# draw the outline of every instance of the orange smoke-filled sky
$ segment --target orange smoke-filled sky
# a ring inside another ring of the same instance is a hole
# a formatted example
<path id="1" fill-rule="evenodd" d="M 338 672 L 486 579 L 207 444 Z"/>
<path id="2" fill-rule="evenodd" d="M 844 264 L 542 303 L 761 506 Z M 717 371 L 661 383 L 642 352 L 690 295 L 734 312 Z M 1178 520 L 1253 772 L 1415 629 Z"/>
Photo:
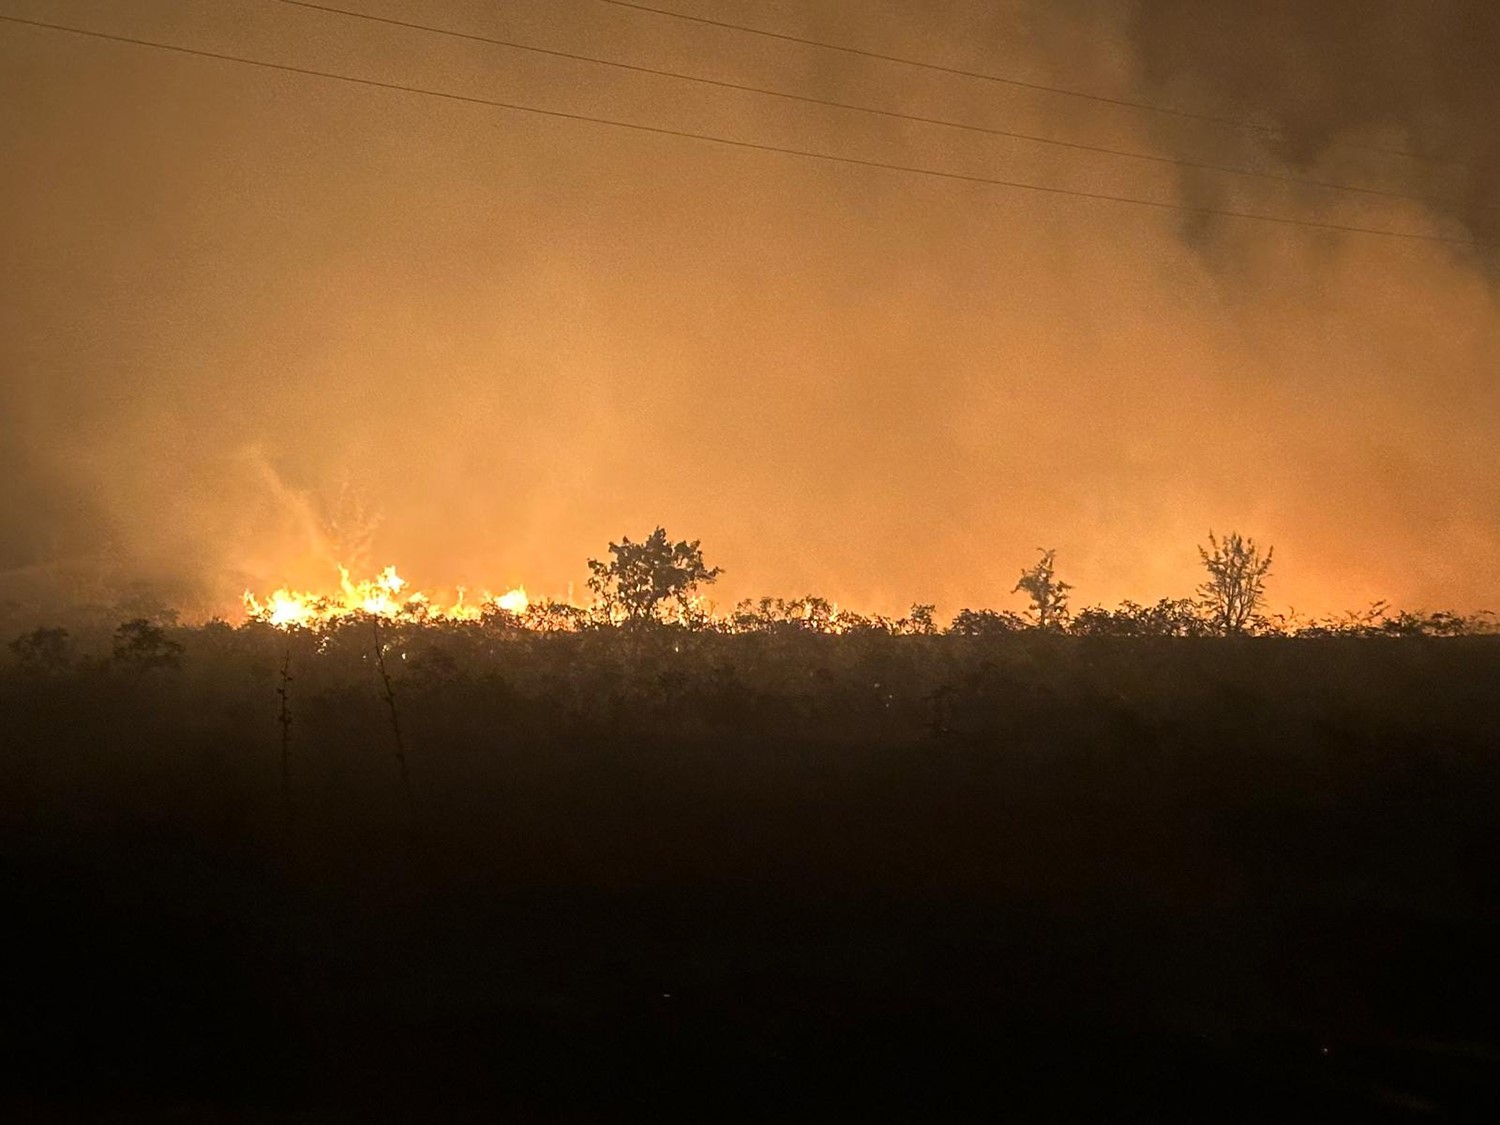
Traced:
<path id="1" fill-rule="evenodd" d="M 1500 600 L 1500 316 L 1495 250 L 1230 219 L 775 154 L 332 81 L 0 21 L 0 598 L 143 583 L 193 612 L 230 611 L 242 589 L 325 580 L 332 558 L 396 564 L 419 585 L 512 586 L 561 595 L 609 541 L 663 524 L 726 569 L 715 598 L 818 593 L 867 611 L 1019 605 L 1010 588 L 1040 547 L 1053 547 L 1078 604 L 1190 594 L 1208 529 L 1239 530 L 1277 548 L 1271 603 L 1319 613 L 1386 599 L 1407 607 L 1480 609 Z M 558 50 L 1145 154 L 1382 189 L 1398 199 L 1036 144 L 621 71 L 261 0 L 4 0 L 0 14 L 539 108 L 1042 186 L 1484 242 L 1498 239 L 1500 14 L 1490 5 L 1235 3 L 831 0 L 660 0 L 674 10 L 1025 81 L 1277 127 L 1256 131 L 1009 86 L 672 19 L 596 0 L 335 0 L 337 6 Z"/>

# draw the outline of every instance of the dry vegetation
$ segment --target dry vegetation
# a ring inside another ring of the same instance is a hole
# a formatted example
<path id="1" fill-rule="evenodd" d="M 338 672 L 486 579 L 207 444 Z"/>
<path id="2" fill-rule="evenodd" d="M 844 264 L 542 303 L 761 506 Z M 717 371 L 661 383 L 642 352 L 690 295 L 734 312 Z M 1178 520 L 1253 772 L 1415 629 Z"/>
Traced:
<path id="1" fill-rule="evenodd" d="M 1290 1108 L 1400 1119 L 1423 1112 L 1478 1117 L 1496 1109 L 1497 911 L 1500 639 L 1488 636 L 1127 636 L 1002 629 L 819 632 L 783 614 L 760 627 L 727 632 L 654 625 L 537 632 L 498 615 L 477 626 L 381 622 L 382 674 L 368 621 L 286 632 L 263 625 L 127 629 L 106 661 L 42 637 L 37 658 L 2 672 L 4 874 L 21 949 L 7 961 L 6 1099 L 43 1118 L 108 1106 L 259 1118 L 280 1113 L 588 1120 L 639 1116 L 749 1119 L 858 1106 L 877 1117 L 941 1116 L 976 1098 L 1053 1120 L 1058 1112 L 1238 1106 L 1247 1119 Z M 411 800 L 391 753 L 398 718 Z"/>

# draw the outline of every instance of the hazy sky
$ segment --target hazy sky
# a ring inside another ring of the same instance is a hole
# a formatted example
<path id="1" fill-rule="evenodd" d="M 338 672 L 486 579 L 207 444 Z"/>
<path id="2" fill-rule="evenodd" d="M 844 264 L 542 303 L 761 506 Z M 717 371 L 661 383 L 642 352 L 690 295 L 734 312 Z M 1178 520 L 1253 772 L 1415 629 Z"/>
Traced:
<path id="1" fill-rule="evenodd" d="M 1500 318 L 1495 251 L 1228 219 L 841 165 L 362 87 L 0 22 L 0 598 L 27 599 L 54 585 L 89 597 L 143 579 L 191 610 L 232 609 L 241 589 L 322 580 L 332 557 L 398 566 L 421 585 L 492 584 L 560 594 L 613 539 L 664 524 L 726 569 L 717 598 L 816 592 L 868 610 L 1019 604 L 1009 589 L 1040 547 L 1053 547 L 1078 604 L 1190 594 L 1207 530 L 1239 530 L 1277 547 L 1271 601 L 1309 611 L 1359 607 L 1379 596 L 1412 608 L 1500 606 Z M 0 0 L 0 13 L 502 101 L 999 179 L 1462 239 L 1499 239 L 1500 6 L 1447 0 L 1045 2 L 1041 0 L 659 0 L 678 11 L 1281 130 L 1243 129 L 989 83 L 687 23 L 592 0 L 329 0 L 340 6 L 573 52 L 1078 142 L 1391 191 L 1395 199 L 1061 149 L 611 70 L 256 0 Z M 379 515 L 366 561 L 350 528 L 358 507 Z"/>

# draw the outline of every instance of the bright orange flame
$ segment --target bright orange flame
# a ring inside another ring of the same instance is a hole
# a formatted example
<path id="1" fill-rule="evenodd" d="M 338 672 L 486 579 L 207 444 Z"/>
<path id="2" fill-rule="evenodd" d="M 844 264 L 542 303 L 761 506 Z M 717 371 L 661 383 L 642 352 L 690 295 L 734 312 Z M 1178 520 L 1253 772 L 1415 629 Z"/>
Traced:
<path id="1" fill-rule="evenodd" d="M 529 608 L 529 598 L 523 586 L 509 591 L 492 600 L 499 608 L 515 614 L 522 614 Z"/>
<path id="2" fill-rule="evenodd" d="M 339 565 L 339 592 L 331 594 L 280 588 L 262 599 L 247 589 L 242 599 L 247 618 L 282 628 L 316 628 L 356 614 L 365 614 L 389 619 L 406 618 L 414 620 L 478 621 L 488 609 L 495 608 L 514 614 L 523 614 L 531 604 L 523 586 L 496 595 L 484 590 L 477 602 L 467 600 L 468 591 L 460 586 L 452 606 L 436 605 L 430 596 L 419 591 L 408 592 L 410 584 L 390 565 L 374 578 L 354 581 L 347 568 Z"/>
<path id="3" fill-rule="evenodd" d="M 569 606 L 595 625 L 626 620 L 622 608 L 597 602 L 587 607 L 576 607 L 569 598 L 566 602 L 545 602 L 535 608 L 523 585 L 498 594 L 483 589 L 476 598 L 461 586 L 451 603 L 414 589 L 391 565 L 373 578 L 355 581 L 346 567 L 338 566 L 339 580 L 336 592 L 322 593 L 282 587 L 262 598 L 247 590 L 242 597 L 247 618 L 277 627 L 318 629 L 358 614 L 414 623 L 478 622 L 492 612 L 525 618 L 533 608 L 544 611 L 527 619 L 528 628 L 572 628 L 581 618 L 577 616 L 548 617 L 546 610 Z M 810 596 L 789 601 L 766 598 L 757 603 L 743 602 L 729 615 L 716 613 L 712 604 L 696 596 L 662 607 L 657 619 L 667 623 L 739 631 L 794 625 L 817 633 L 840 634 L 868 629 L 899 632 L 911 630 L 911 622 L 855 613 L 827 600 Z"/>

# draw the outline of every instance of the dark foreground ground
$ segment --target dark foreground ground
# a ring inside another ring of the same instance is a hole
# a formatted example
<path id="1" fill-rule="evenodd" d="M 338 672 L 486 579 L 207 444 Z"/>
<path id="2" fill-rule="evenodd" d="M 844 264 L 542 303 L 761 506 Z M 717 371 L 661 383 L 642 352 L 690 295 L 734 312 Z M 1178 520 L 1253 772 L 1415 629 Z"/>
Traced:
<path id="1" fill-rule="evenodd" d="M 3 800 L 0 1115 L 9 1120 L 349 1121 L 870 1120 L 1500 1120 L 1500 646 L 1492 638 L 1243 642 L 1066 638 L 722 638 L 632 642 L 566 637 L 489 646 L 410 635 L 390 654 L 416 814 L 407 812 L 372 663 L 349 651 L 293 647 L 290 806 L 281 799 L 275 687 L 283 640 L 245 631 L 190 636 L 182 669 L 0 676 Z"/>

